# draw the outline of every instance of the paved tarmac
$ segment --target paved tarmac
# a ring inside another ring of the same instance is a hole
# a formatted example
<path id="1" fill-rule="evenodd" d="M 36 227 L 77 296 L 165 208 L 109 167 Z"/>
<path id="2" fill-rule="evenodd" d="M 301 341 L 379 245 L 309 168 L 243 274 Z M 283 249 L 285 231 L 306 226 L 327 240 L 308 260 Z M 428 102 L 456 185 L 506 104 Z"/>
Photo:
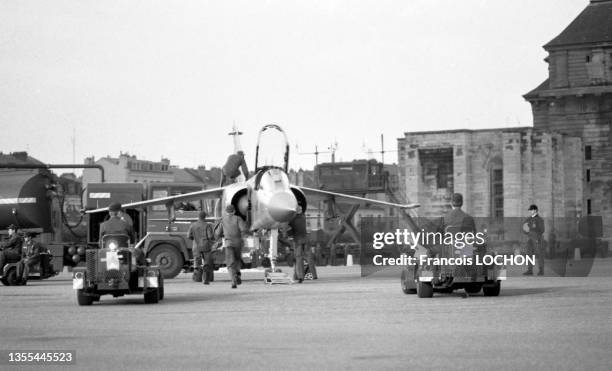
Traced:
<path id="1" fill-rule="evenodd" d="M 158 305 L 145 305 L 141 296 L 107 297 L 90 307 L 78 307 L 67 273 L 46 281 L 31 281 L 28 287 L 0 287 L 0 350 L 76 350 L 76 364 L 63 368 L 125 370 L 148 369 L 378 369 L 495 370 L 533 369 L 554 370 L 610 370 L 612 363 L 612 279 L 608 277 L 512 277 L 503 283 L 501 296 L 495 298 L 478 295 L 463 299 L 461 294 L 436 294 L 431 300 L 401 293 L 398 275 L 381 273 L 359 278 L 359 267 L 319 267 L 319 280 L 291 285 L 264 285 L 261 272 L 245 273 L 246 281 L 236 290 L 230 289 L 226 274 L 217 274 L 217 279 L 210 287 L 193 282 L 186 273 L 165 283 L 166 298 Z M 0 364 L 0 369 L 42 369 L 38 366 L 8 367 Z"/>

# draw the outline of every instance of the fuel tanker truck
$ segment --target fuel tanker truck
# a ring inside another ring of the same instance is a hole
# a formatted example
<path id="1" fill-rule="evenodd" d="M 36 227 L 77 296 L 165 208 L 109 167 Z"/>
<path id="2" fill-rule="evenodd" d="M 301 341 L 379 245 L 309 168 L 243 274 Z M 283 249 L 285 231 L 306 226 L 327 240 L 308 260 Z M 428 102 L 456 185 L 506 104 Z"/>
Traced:
<path id="1" fill-rule="evenodd" d="M 7 238 L 7 227 L 12 224 L 19 228 L 18 234 L 28 231 L 38 234 L 36 238 L 47 250 L 40 267 L 35 267 L 30 272 L 30 279 L 50 277 L 63 270 L 65 266 L 73 267 L 83 262 L 85 255 L 87 230 L 86 221 L 77 208 L 81 196 L 74 186 L 70 187 L 75 194 L 69 194 L 67 187 L 62 185 L 71 181 L 56 176 L 48 169 L 57 167 L 64 168 L 77 168 L 89 165 L 7 164 L 0 164 L 0 238 Z M 7 264 L 3 269 L 2 283 L 6 285 L 16 284 L 16 264 Z"/>

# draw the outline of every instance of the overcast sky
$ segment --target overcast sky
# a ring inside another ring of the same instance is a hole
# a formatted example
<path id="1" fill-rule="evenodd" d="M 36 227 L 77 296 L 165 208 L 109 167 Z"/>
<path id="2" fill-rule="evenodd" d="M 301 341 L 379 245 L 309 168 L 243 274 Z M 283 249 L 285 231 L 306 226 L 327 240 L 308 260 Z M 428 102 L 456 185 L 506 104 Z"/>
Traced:
<path id="1" fill-rule="evenodd" d="M 384 133 L 386 150 L 394 150 L 405 131 L 524 126 L 533 125 L 530 105 L 521 97 L 547 78 L 547 67 L 542 46 L 556 36 L 589 4 L 587 0 L 534 0 L 274 1 L 58 1 L 0 1 L 0 150 L 4 153 L 23 150 L 48 163 L 72 163 L 72 135 L 76 132 L 75 161 L 81 164 L 86 156 L 118 156 L 121 150 L 148 160 L 170 159 L 171 164 L 193 167 L 221 165 L 234 147 L 228 133 L 234 123 L 244 132 L 242 143 L 252 167 L 257 130 L 263 125 L 273 123 L 285 128 L 292 148 L 291 167 L 314 167 L 314 155 L 298 155 L 338 143 L 337 161 L 368 157 L 364 149 L 380 150 L 380 135 Z M 384 160 L 397 163 L 397 153 L 389 153 Z M 319 161 L 329 161 L 329 155 L 321 154 Z"/>

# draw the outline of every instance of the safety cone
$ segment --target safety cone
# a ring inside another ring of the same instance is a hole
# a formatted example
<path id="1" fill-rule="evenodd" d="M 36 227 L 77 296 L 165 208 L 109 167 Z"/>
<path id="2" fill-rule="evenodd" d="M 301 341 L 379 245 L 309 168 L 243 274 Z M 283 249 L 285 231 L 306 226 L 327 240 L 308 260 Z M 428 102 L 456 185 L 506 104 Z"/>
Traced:
<path id="1" fill-rule="evenodd" d="M 353 266 L 353 257 L 350 253 L 348 256 L 347 254 L 347 261 L 346 265 L 349 266 Z"/>
<path id="2" fill-rule="evenodd" d="M 579 247 L 575 247 L 574 252 L 574 260 L 581 260 L 581 251 Z"/>

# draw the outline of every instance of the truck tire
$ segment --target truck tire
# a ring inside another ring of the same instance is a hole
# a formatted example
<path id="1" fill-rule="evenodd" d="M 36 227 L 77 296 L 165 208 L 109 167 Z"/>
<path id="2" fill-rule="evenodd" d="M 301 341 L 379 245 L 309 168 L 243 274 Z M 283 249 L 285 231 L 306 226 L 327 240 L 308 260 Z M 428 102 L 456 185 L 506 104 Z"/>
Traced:
<path id="1" fill-rule="evenodd" d="M 166 244 L 162 244 L 155 247 L 148 255 L 153 265 L 159 266 L 164 278 L 175 278 L 179 274 L 182 269 L 184 264 L 184 260 L 182 255 L 177 248 L 172 245 Z"/>
<path id="2" fill-rule="evenodd" d="M 159 302 L 159 288 L 156 288 L 156 289 L 145 291 L 144 296 L 144 303 L 147 304 L 155 304 Z"/>
<path id="3" fill-rule="evenodd" d="M 416 284 L 414 279 L 414 275 L 412 270 L 410 269 L 405 269 L 402 271 L 401 280 L 401 286 L 403 293 L 408 294 L 416 294 L 417 292 Z"/>
<path id="4" fill-rule="evenodd" d="M 85 306 L 92 305 L 94 299 L 92 296 L 86 295 L 82 289 L 78 289 L 80 290 L 77 290 L 77 301 L 79 306 Z"/>
<path id="5" fill-rule="evenodd" d="M 483 286 L 483 290 L 484 296 L 499 296 L 501 288 L 501 281 L 497 280 L 494 285 L 495 286 Z"/>
<path id="6" fill-rule="evenodd" d="M 433 287 L 431 283 L 432 282 L 427 282 L 419 281 L 417 284 L 417 294 L 419 298 L 432 298 L 433 296 Z"/>

